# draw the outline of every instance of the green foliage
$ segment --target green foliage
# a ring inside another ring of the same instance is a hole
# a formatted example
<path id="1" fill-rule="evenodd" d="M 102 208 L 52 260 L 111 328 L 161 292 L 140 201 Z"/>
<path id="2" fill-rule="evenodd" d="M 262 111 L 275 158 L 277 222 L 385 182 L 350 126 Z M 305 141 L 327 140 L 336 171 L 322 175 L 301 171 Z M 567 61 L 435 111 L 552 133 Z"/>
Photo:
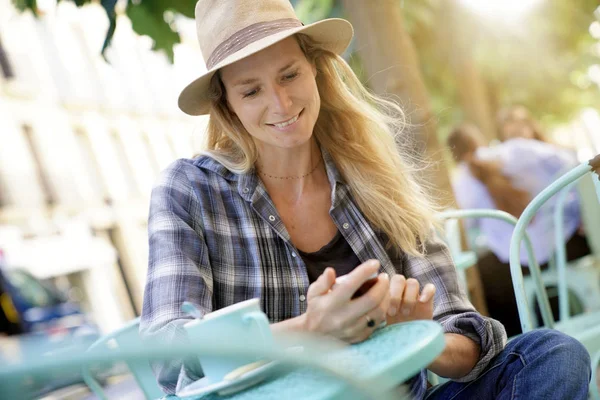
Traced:
<path id="1" fill-rule="evenodd" d="M 597 6 L 596 1 L 578 1 L 576 6 L 572 1 L 559 1 L 549 2 L 528 18 L 522 29 L 500 35 L 479 25 L 479 29 L 482 34 L 473 53 L 482 72 L 496 89 L 496 95 L 502 104 L 515 103 L 523 104 L 532 110 L 533 114 L 551 124 L 569 120 L 585 106 L 600 106 L 600 98 L 597 85 L 586 85 L 582 80 L 589 66 L 599 62 L 598 57 L 591 54 L 589 50 L 595 42 L 587 30 L 594 19 L 593 11 Z"/>
<path id="2" fill-rule="evenodd" d="M 146 35 L 154 40 L 153 50 L 163 50 L 166 54 L 171 63 L 174 58 L 173 48 L 175 44 L 180 43 L 180 38 L 174 26 L 173 19 L 175 14 L 179 14 L 189 18 L 194 18 L 196 0 L 177 0 L 173 1 L 161 0 L 153 0 L 133 1 L 129 0 L 126 12 L 132 23 L 132 27 L 135 32 L 141 35 Z"/>
<path id="3" fill-rule="evenodd" d="M 31 10 L 34 15 L 38 16 L 37 4 L 37 0 L 13 0 L 14 5 L 18 10 L 22 12 L 26 10 Z"/>
<path id="4" fill-rule="evenodd" d="M 304 24 L 308 24 L 330 17 L 334 6 L 335 0 L 297 0 L 292 2 L 298 17 Z"/>
<path id="5" fill-rule="evenodd" d="M 586 72 L 591 65 L 600 64 L 598 53 L 591 50 L 596 42 L 587 31 L 594 20 L 594 11 L 598 6 L 597 0 L 557 0 L 550 2 L 541 2 L 539 7 L 520 21 L 513 19 L 507 21 L 491 18 L 485 18 L 460 8 L 460 3 L 454 0 L 425 0 L 420 1 L 407 1 L 403 9 L 407 27 L 419 54 L 421 68 L 431 99 L 434 114 L 439 117 L 440 132 L 444 133 L 452 126 L 462 120 L 455 68 L 457 59 L 464 58 L 474 60 L 488 90 L 493 111 L 502 106 L 513 104 L 522 104 L 531 110 L 533 115 L 542 121 L 547 128 L 568 121 L 584 107 L 600 107 L 600 91 L 597 85 L 590 83 Z M 457 13 L 453 15 L 448 12 L 449 3 L 457 8 Z"/>
<path id="6" fill-rule="evenodd" d="M 127 8 L 126 13 L 132 23 L 132 27 L 135 32 L 141 35 L 146 35 L 152 38 L 154 42 L 152 50 L 163 50 L 172 63 L 174 56 L 173 50 L 173 46 L 180 41 L 179 36 L 164 19 L 164 9 L 158 8 L 156 4 L 144 2 L 138 4 L 134 4 L 130 2 Z"/>
<path id="7" fill-rule="evenodd" d="M 173 62 L 173 46 L 181 41 L 179 35 L 174 28 L 172 17 L 175 13 L 190 18 L 194 18 L 196 0 L 142 0 L 134 1 L 128 0 L 126 12 L 132 23 L 133 30 L 140 35 L 147 35 L 154 41 L 153 50 L 163 50 L 171 62 Z M 102 50 L 103 55 L 110 44 L 116 28 L 116 0 L 101 0 L 100 2 L 106 13 L 109 20 L 109 26 Z M 36 0 L 13 0 L 15 7 L 21 11 L 30 10 L 34 15 L 39 16 Z M 92 2 L 92 0 L 72 0 L 79 7 Z"/>

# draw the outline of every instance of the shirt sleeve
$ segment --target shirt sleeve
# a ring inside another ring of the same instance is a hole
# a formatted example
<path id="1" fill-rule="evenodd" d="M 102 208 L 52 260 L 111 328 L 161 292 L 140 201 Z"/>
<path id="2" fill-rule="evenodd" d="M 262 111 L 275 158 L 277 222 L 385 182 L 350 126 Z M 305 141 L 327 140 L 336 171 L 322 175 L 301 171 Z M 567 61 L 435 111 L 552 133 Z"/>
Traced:
<path id="1" fill-rule="evenodd" d="M 466 382 L 476 379 L 493 358 L 503 350 L 507 340 L 505 328 L 499 321 L 483 316 L 477 312 L 466 296 L 465 291 L 459 284 L 455 268 L 447 248 L 440 239 L 436 238 L 428 242 L 426 246 L 427 252 L 425 257 L 407 256 L 404 266 L 404 273 L 407 278 L 414 278 L 418 280 L 421 287 L 428 283 L 436 285 L 436 292 L 434 300 L 434 314 L 433 319 L 442 325 L 445 333 L 454 333 L 463 335 L 470 338 L 480 345 L 481 350 L 479 360 L 470 373 L 455 381 Z"/>
<path id="2" fill-rule="evenodd" d="M 200 205 L 192 185 L 185 172 L 188 165 L 178 160 L 164 171 L 152 191 L 149 214 L 148 230 L 149 240 L 149 260 L 140 327 L 141 337 L 159 341 L 166 344 L 188 340 L 183 326 L 192 319 L 181 311 L 181 305 L 185 300 L 194 304 L 204 313 L 212 311 L 212 274 L 202 230 L 199 224 Z M 178 389 L 203 376 L 197 358 L 191 356 L 189 360 L 177 360 L 153 363 L 153 368 L 159 384 L 165 393 L 172 394 Z"/>

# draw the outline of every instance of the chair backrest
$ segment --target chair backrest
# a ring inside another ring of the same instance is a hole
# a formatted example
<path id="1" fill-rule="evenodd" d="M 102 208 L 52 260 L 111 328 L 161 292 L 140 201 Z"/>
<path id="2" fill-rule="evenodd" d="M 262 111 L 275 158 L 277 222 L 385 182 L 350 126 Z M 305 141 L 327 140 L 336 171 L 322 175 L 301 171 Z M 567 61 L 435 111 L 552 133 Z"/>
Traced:
<path id="1" fill-rule="evenodd" d="M 534 253 L 532 244 L 527 232 L 523 232 L 523 236 L 525 243 L 525 247 L 528 257 L 531 274 L 534 284 L 539 305 L 544 323 L 547 327 L 554 328 L 554 321 L 549 301 L 542 278 L 540 269 Z M 511 276 L 513 283 L 521 325 L 524 332 L 526 332 L 533 329 L 533 317 L 530 311 L 524 286 L 521 264 L 515 266 L 511 265 Z M 509 213 L 503 211 L 490 209 L 472 209 L 468 210 L 448 210 L 437 214 L 437 219 L 442 220 L 473 218 L 491 218 L 501 220 L 515 226 L 517 225 L 517 219 Z M 544 295 L 537 295 L 541 293 Z"/>
<path id="2" fill-rule="evenodd" d="M 140 341 L 139 330 L 140 318 L 135 318 L 119 329 L 104 336 L 97 340 L 87 351 L 94 351 L 98 349 L 114 350 L 132 343 L 136 343 Z M 124 361 L 147 399 L 156 399 L 164 396 L 164 394 L 158 385 L 150 365 L 146 360 L 138 360 L 137 359 Z M 101 398 L 107 397 L 102 392 L 100 386 L 91 376 L 88 370 L 84 370 L 84 379 L 88 385 L 97 396 Z"/>
<path id="3" fill-rule="evenodd" d="M 561 198 L 566 195 L 565 191 L 581 178 L 591 173 L 600 162 L 600 156 L 599 156 L 574 168 L 559 178 L 547 187 L 534 198 L 525 209 L 522 214 L 517 223 L 511 239 L 510 254 L 510 260 L 511 272 L 521 270 L 520 257 L 520 245 L 526 234 L 526 229 L 538 210 L 551 198 L 556 194 L 562 191 Z M 559 298 L 562 298 L 563 306 L 568 299 L 566 295 L 566 268 L 564 263 L 557 263 L 558 271 L 558 282 L 563 284 L 562 291 L 565 293 L 559 294 Z M 536 285 L 536 293 L 538 297 L 545 304 L 540 304 L 543 312 L 542 305 L 549 304 L 547 294 L 542 285 L 541 291 Z M 521 273 L 513 274 L 514 287 L 523 286 L 523 277 Z M 532 274 L 539 274 L 539 264 L 529 265 Z M 532 329 L 532 325 L 527 326 L 523 326 L 523 333 Z M 521 313 L 522 304 L 519 304 L 519 293 L 517 293 L 519 312 Z M 562 224 L 558 224 L 555 228 L 561 229 Z M 554 323 L 554 320 L 550 312 L 550 317 Z M 544 320 L 546 327 L 550 327 Z M 564 241 L 561 235 L 560 242 Z M 557 207 L 560 213 L 561 207 Z"/>

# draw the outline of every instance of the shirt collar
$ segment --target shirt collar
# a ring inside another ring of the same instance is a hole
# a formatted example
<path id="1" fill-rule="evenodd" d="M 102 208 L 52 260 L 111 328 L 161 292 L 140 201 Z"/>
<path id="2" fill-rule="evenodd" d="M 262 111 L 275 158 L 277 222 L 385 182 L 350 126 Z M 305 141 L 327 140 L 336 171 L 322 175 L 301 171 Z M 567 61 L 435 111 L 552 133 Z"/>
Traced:
<path id="1" fill-rule="evenodd" d="M 328 178 L 332 187 L 334 189 L 337 183 L 345 183 L 345 182 L 334 161 L 329 152 L 325 148 L 321 148 L 322 155 L 325 165 Z"/>

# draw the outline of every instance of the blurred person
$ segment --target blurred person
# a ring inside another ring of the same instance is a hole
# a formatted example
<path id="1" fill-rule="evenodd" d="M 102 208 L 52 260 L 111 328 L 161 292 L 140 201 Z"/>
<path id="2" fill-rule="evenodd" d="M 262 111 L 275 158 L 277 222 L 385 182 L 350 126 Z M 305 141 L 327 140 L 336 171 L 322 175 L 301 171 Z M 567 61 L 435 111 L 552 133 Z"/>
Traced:
<path id="1" fill-rule="evenodd" d="M 519 379 L 521 396 L 586 399 L 591 363 L 585 349 L 576 340 L 556 331 L 542 330 L 529 333 L 507 344 L 503 325 L 476 312 L 461 289 L 447 248 L 433 236 L 435 206 L 412 176 L 413 168 L 395 145 L 404 125 L 399 106 L 375 96 L 365 89 L 347 63 L 340 56 L 352 39 L 352 27 L 346 20 L 330 19 L 303 26 L 287 0 L 199 0 L 195 8 L 198 37 L 209 70 L 181 92 L 178 106 L 190 115 L 210 114 L 205 151 L 198 158 L 177 160 L 163 171 L 152 192 L 149 216 L 149 263 L 140 330 L 143 336 L 167 341 L 189 340 L 182 326 L 193 318 L 181 311 L 182 302 L 190 301 L 204 314 L 258 296 L 274 332 L 305 331 L 353 343 L 367 339 L 379 325 L 427 318 L 440 322 L 445 332 L 446 348 L 428 369 L 455 380 L 428 390 L 429 398 L 491 398 L 513 392 L 513 380 Z M 159 384 L 167 394 L 203 376 L 199 364 L 193 361 L 161 363 L 155 370 Z M 426 396 L 426 375 L 424 370 L 409 381 L 415 399 Z M 373 273 L 379 273 L 376 283 L 362 296 L 352 299 L 352 295 Z M 525 365 L 511 355 L 516 353 L 532 362 Z M 334 286 L 339 275 L 347 275 L 346 280 Z M 539 381 L 541 370 L 548 379 Z"/>
<path id="2" fill-rule="evenodd" d="M 522 106 L 508 106 L 500 110 L 497 115 L 497 120 L 499 136 L 500 141 L 505 141 L 516 138 L 531 139 L 541 141 L 541 142 L 552 143 L 545 135 L 537 122 L 526 108 Z"/>
<path id="3" fill-rule="evenodd" d="M 458 164 L 453 183 L 453 188 L 458 207 L 464 209 L 496 209 L 504 211 L 518 218 L 532 199 L 563 173 L 578 164 L 571 152 L 566 149 L 535 139 L 529 130 L 528 139 L 520 137 L 507 140 L 493 147 L 487 146 L 483 135 L 475 125 L 463 124 L 450 133 L 447 142 L 454 159 Z M 482 218 L 465 220 L 466 226 L 469 230 L 475 229 L 485 240 L 485 245 L 491 251 L 479 259 L 478 264 L 490 316 L 502 322 L 509 336 L 522 333 L 511 279 L 509 263 L 509 252 L 513 226 L 503 221 Z M 550 200 L 537 214 L 527 230 L 532 242 L 535 256 L 542 269 L 547 269 L 547 263 L 554 253 L 554 201 Z M 590 253 L 585 237 L 578 233 L 581 220 L 577 191 L 573 189 L 569 194 L 564 205 L 564 233 L 568 260 L 576 259 Z M 521 262 L 524 267 L 528 265 L 527 253 L 522 246 Z M 553 301 L 553 310 L 557 318 L 557 304 Z M 524 268 L 524 275 L 530 271 Z"/>

